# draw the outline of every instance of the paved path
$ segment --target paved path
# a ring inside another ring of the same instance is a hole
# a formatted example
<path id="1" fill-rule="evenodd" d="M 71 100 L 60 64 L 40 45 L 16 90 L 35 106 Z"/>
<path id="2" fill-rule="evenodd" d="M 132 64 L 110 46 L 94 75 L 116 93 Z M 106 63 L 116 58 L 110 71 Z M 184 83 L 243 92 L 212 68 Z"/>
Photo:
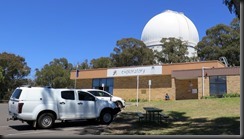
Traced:
<path id="1" fill-rule="evenodd" d="M 6 103 L 0 103 L 0 134 L 4 137 L 45 137 L 43 136 L 52 137 L 57 137 L 72 136 L 77 136 L 81 137 L 80 135 L 83 135 L 82 138 L 85 135 L 99 135 L 106 127 L 106 125 L 101 125 L 93 124 L 93 125 L 85 121 L 71 122 L 66 123 L 56 122 L 53 129 L 47 129 L 49 130 L 43 129 L 35 130 L 26 123 L 22 123 L 22 122 L 18 120 L 14 121 L 7 121 L 8 116 L 9 118 L 8 111 L 8 104 Z"/>

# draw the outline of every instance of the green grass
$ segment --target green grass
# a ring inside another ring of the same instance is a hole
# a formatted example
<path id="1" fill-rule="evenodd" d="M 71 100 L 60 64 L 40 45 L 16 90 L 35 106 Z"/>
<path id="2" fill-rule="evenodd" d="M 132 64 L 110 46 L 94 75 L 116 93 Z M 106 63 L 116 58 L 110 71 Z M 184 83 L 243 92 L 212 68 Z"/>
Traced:
<path id="1" fill-rule="evenodd" d="M 159 101 L 143 102 L 139 102 L 137 107 L 135 103 L 131 103 L 131 105 L 126 107 L 124 111 L 125 112 L 136 112 L 141 111 L 139 112 L 144 112 L 143 106 L 144 107 L 150 106 L 157 107 L 163 109 L 164 113 L 169 114 L 173 112 L 178 112 L 185 113 L 184 116 L 195 118 L 203 117 L 211 119 L 213 118 L 222 117 L 231 117 L 240 116 L 240 100 L 239 96 L 234 98 L 220 98 L 210 99 L 190 100 L 186 100 L 166 101 Z"/>
<path id="2" fill-rule="evenodd" d="M 123 129 L 123 132 L 114 132 L 111 134 L 131 134 L 154 135 L 240 135 L 240 97 L 235 97 L 231 98 L 218 98 L 212 99 L 190 100 L 162 101 L 140 102 L 137 107 L 135 102 L 129 102 L 129 105 L 120 113 L 118 117 L 113 123 L 115 126 L 118 125 L 118 129 Z M 135 113 L 138 112 L 145 112 L 143 108 L 150 106 L 157 107 L 163 109 L 163 112 L 169 115 L 171 119 L 169 123 L 165 123 L 160 125 L 152 123 L 148 124 L 143 122 L 139 123 Z M 119 127 L 120 124 L 125 123 L 127 120 L 127 127 Z"/>

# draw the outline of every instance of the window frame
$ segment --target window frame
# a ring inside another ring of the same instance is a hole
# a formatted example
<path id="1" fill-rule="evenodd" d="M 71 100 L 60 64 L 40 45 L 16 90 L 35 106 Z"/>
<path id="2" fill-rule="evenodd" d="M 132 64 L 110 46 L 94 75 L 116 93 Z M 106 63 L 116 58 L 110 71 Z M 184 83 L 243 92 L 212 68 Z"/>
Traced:
<path id="1" fill-rule="evenodd" d="M 75 91 L 71 90 L 64 90 L 66 91 L 61 91 L 61 98 L 67 100 L 75 100 Z M 67 93 L 73 93 L 73 95 L 74 96 L 70 97 L 72 95 Z M 66 95 L 66 96 L 65 97 L 65 95 Z M 67 98 L 66 99 L 66 97 L 67 97 Z M 69 97 L 71 98 L 68 98 Z"/>

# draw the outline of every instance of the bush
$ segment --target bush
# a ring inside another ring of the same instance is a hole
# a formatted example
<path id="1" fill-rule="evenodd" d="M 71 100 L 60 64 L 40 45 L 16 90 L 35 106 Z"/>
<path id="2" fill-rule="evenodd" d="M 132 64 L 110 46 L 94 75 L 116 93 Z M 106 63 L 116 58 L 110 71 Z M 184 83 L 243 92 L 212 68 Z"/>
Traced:
<path id="1" fill-rule="evenodd" d="M 220 98 L 216 95 L 210 95 L 212 96 L 206 96 L 202 97 L 203 99 L 207 99 Z"/>
<path id="2" fill-rule="evenodd" d="M 207 99 L 218 98 L 227 98 L 236 97 L 240 97 L 240 94 L 236 93 L 227 93 L 229 94 L 226 93 L 222 95 L 214 95 L 208 96 L 204 96 L 203 99 Z"/>
<path id="3" fill-rule="evenodd" d="M 236 93 L 227 93 L 229 94 L 224 94 L 223 97 L 224 98 L 236 97 L 240 97 L 240 94 Z"/>

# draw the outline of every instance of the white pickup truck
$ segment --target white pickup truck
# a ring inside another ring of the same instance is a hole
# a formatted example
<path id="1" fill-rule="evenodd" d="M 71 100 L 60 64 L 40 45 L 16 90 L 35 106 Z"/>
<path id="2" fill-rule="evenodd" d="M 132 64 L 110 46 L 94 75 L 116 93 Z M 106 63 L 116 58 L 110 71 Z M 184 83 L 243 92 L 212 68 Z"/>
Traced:
<path id="1" fill-rule="evenodd" d="M 120 112 L 120 108 L 118 108 L 114 102 L 99 99 L 90 93 L 85 91 L 83 91 L 76 89 L 56 89 L 44 87 L 17 87 L 10 98 L 9 103 L 9 115 L 12 117 L 6 120 L 19 120 L 27 122 L 30 126 L 41 128 L 51 128 L 55 122 L 55 120 L 61 120 L 61 121 L 81 119 L 92 120 L 98 120 L 103 124 L 107 124 L 111 123 L 117 113 Z"/>

